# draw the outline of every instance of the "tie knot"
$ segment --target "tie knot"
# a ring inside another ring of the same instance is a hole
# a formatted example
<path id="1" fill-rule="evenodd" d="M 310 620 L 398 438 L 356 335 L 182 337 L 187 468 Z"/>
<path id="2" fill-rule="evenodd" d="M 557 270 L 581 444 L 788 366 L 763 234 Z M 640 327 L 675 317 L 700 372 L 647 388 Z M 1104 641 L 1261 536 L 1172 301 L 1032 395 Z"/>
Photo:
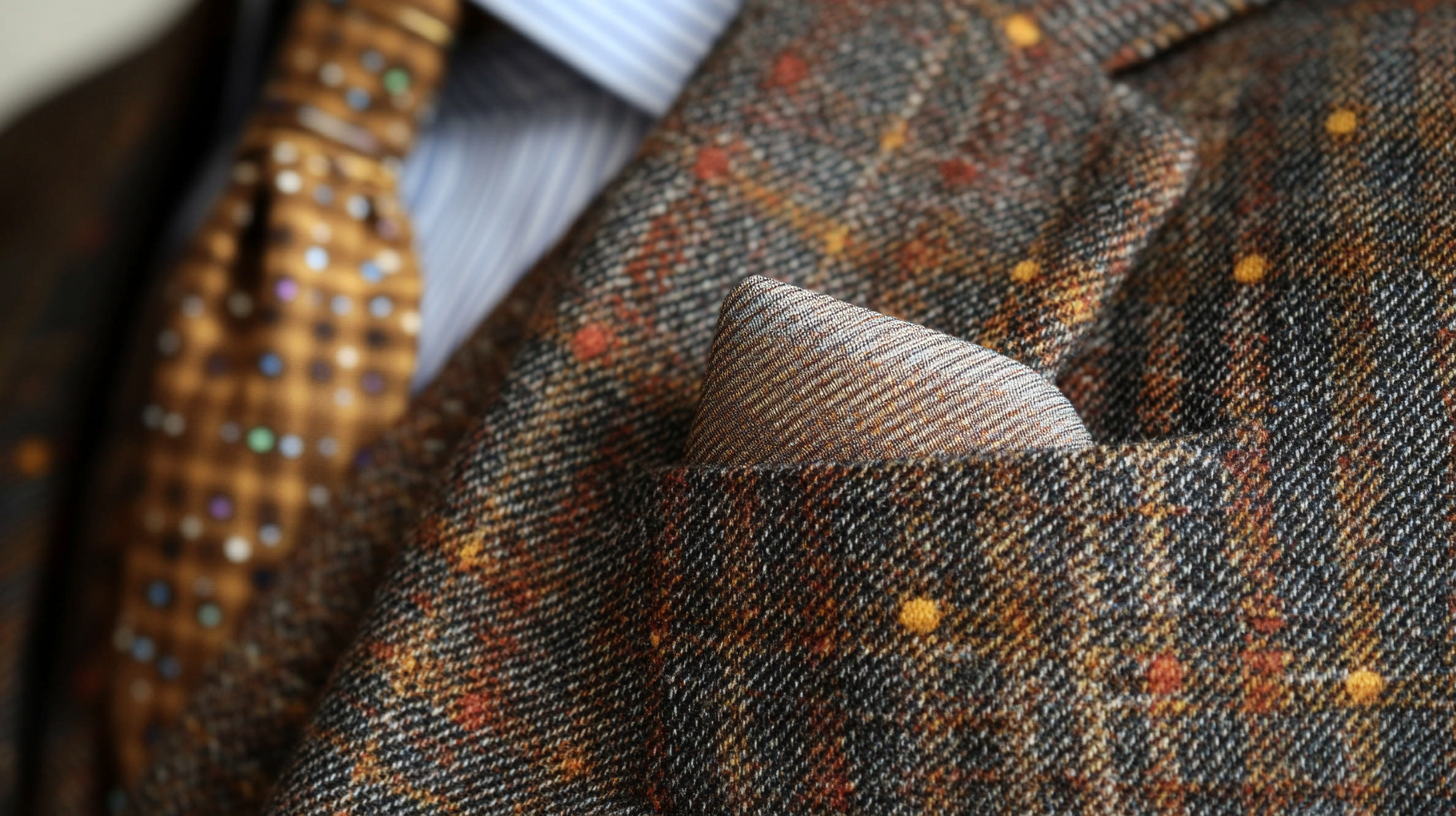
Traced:
<path id="1" fill-rule="evenodd" d="M 305 0 L 280 48 L 280 57 L 265 93 L 262 127 L 305 130 L 355 152 L 374 157 L 401 156 L 407 152 L 422 120 L 428 117 L 434 95 L 445 69 L 446 53 L 459 13 L 457 0 Z"/>

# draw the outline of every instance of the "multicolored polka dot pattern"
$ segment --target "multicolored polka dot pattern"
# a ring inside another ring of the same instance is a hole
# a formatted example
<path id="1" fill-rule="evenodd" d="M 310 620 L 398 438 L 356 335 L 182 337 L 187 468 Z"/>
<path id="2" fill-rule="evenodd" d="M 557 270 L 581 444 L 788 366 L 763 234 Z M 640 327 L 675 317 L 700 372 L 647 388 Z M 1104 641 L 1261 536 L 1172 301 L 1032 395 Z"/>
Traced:
<path id="1" fill-rule="evenodd" d="M 144 479 L 127 528 L 121 608 L 113 638 L 116 654 L 111 696 L 116 758 L 124 780 L 135 777 L 148 759 L 147 735 L 173 720 L 202 670 L 227 642 L 237 619 L 289 550 L 310 514 L 327 505 L 361 448 L 404 412 L 413 370 L 421 283 L 407 219 L 395 195 L 398 166 L 443 69 L 442 37 L 458 12 L 453 0 L 371 0 L 351 3 L 311 0 L 300 9 L 280 52 L 280 67 L 266 91 L 263 110 L 243 140 L 229 186 L 165 288 L 164 318 L 156 331 L 149 398 L 138 416 L 148 435 L 140 463 Z"/>

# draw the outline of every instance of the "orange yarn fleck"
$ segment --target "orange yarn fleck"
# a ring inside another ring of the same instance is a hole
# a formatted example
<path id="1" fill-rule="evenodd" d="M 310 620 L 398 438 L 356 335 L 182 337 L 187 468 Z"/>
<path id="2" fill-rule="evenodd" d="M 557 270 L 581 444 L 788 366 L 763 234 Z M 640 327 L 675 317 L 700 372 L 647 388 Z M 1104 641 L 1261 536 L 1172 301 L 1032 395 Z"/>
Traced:
<path id="1" fill-rule="evenodd" d="M 898 120 L 882 135 L 880 143 L 882 151 L 891 152 L 905 145 L 907 138 L 907 123 L 903 120 Z"/>
<path id="2" fill-rule="evenodd" d="M 1181 688 L 1185 673 L 1185 669 L 1179 661 L 1170 655 L 1160 655 L 1153 660 L 1147 671 L 1148 686 L 1150 693 L 1157 695 L 1164 695 L 1177 693 Z"/>
<path id="3" fill-rule="evenodd" d="M 769 80 L 767 84 L 771 87 L 776 86 L 792 86 L 806 79 L 810 73 L 808 64 L 799 56 L 791 52 L 787 52 L 780 55 L 773 66 Z"/>
<path id="4" fill-rule="evenodd" d="M 1346 678 L 1345 685 L 1348 694 L 1355 703 L 1363 705 L 1375 702 L 1383 691 L 1385 686 L 1385 681 L 1378 673 L 1365 669 L 1361 669 L 1352 673 Z"/>
<path id="5" fill-rule="evenodd" d="M 848 228 L 840 227 L 827 231 L 824 236 L 824 248 L 826 253 L 830 255 L 838 255 L 844 251 L 848 237 Z"/>
<path id="6" fill-rule="evenodd" d="M 940 624 L 943 614 L 936 601 L 926 598 L 914 598 L 904 602 L 900 608 L 899 617 L 900 624 L 912 632 L 919 634 L 928 634 L 934 631 Z"/>
<path id="7" fill-rule="evenodd" d="M 42 476 L 49 472 L 52 460 L 52 452 L 50 444 L 45 439 L 38 437 L 32 437 L 21 440 L 13 449 L 13 460 L 16 470 L 25 477 L 34 478 Z"/>
<path id="8" fill-rule="evenodd" d="M 1237 282 L 1244 284 L 1254 284 L 1263 280 L 1267 272 L 1269 264 L 1264 257 L 1255 253 L 1238 260 L 1234 270 L 1234 277 Z"/>
<path id="9" fill-rule="evenodd" d="M 1351 133 L 1357 128 L 1358 122 L 1357 115 L 1353 111 L 1346 109 L 1339 109 L 1330 114 L 1326 122 L 1326 131 L 1333 135 L 1343 135 Z"/>
<path id="10" fill-rule="evenodd" d="M 1036 21 L 1030 16 L 1023 14 L 1013 14 L 1006 19 L 1003 26 L 1008 39 L 1015 45 L 1019 47 L 1030 47 L 1039 43 L 1042 37 L 1041 31 Z"/>
<path id="11" fill-rule="evenodd" d="M 611 334 L 598 324 L 588 324 L 576 332 L 571 342 L 573 354 L 580 360 L 584 362 L 595 358 L 606 352 L 610 345 L 612 338 Z"/>
<path id="12" fill-rule="evenodd" d="M 697 158 L 694 168 L 694 174 L 700 179 L 706 181 L 723 177 L 729 174 L 729 158 L 726 152 L 716 147 L 704 147 L 698 151 Z"/>

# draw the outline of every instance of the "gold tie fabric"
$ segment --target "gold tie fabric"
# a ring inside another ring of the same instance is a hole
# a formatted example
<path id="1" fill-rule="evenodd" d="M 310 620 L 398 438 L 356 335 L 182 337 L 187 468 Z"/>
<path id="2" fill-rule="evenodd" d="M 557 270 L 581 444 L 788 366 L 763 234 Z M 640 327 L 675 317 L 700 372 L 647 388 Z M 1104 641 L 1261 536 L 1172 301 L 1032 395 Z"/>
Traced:
<path id="1" fill-rule="evenodd" d="M 700 407 L 687 444 L 685 460 L 693 464 L 745 465 L 864 461 L 969 454 L 989 451 L 1087 448 L 1092 440 L 1072 405 L 1052 384 L 1027 366 L 978 345 L 768 278 L 753 276 L 740 283 L 723 303 L 704 381 Z"/>
<path id="2" fill-rule="evenodd" d="M 128 516 L 111 703 L 115 752 L 122 781 L 132 780 L 145 765 L 154 735 L 176 717 L 205 664 L 220 651 L 244 608 L 293 545 L 309 513 L 325 507 L 360 449 L 404 411 L 414 362 L 421 280 L 396 190 L 397 169 L 444 68 L 445 51 L 458 11 L 456 0 L 305 0 L 283 41 L 261 111 L 243 137 L 230 185 L 164 286 L 164 317 L 156 336 L 149 400 L 140 414 L 146 430 L 138 498 Z"/>

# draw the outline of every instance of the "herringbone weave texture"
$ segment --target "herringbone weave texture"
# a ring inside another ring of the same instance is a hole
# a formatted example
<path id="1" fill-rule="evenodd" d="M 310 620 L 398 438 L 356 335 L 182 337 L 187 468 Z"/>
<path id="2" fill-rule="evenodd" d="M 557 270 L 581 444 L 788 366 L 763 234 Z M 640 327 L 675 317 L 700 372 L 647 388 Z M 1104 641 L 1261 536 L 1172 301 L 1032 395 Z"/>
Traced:
<path id="1" fill-rule="evenodd" d="M 1139 0 L 983 6 L 936 0 L 883 3 L 754 1 L 638 158 L 583 223 L 495 402 L 460 449 L 436 504 L 402 548 L 325 689 L 241 666 L 217 683 L 271 683 L 281 706 L 313 707 L 312 719 L 271 793 L 270 813 L 1173 813 L 1444 812 L 1453 806 L 1452 546 L 1456 541 L 1456 220 L 1449 146 L 1455 134 L 1456 7 L 1402 0 L 1228 4 Z M 1099 443 L 1086 449 L 911 460 L 721 468 L 680 465 L 721 300 L 752 274 L 777 278 L 986 346 L 1056 380 Z M 210 812 L 206 752 L 190 780 L 152 776 L 153 812 Z M 237 714 L 219 703 L 197 712 L 194 745 Z M 256 716 L 249 727 L 283 741 L 293 733 Z M 279 609 L 279 620 L 309 619 L 315 610 Z"/>

